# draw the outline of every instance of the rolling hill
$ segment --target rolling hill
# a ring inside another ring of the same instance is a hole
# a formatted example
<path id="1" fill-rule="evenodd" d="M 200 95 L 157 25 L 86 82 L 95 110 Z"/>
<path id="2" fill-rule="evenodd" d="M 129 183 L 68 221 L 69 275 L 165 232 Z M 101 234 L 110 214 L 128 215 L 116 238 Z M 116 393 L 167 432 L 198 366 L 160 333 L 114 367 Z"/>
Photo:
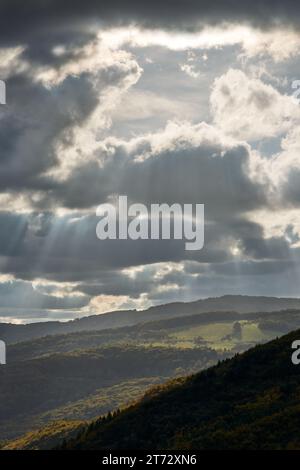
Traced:
<path id="1" fill-rule="evenodd" d="M 164 382 L 169 378 L 202 369 L 222 358 L 224 354 L 208 349 L 184 349 L 135 346 L 124 346 L 112 346 L 61 353 L 12 363 L 0 368 L 0 441 L 14 438 L 28 431 L 32 431 L 58 419 L 68 420 L 72 421 L 93 418 L 116 407 L 124 406 L 133 399 L 139 397 L 151 385 Z"/>
<path id="2" fill-rule="evenodd" d="M 149 387 L 160 384 L 173 377 L 184 376 L 208 367 L 223 359 L 248 349 L 258 343 L 266 342 L 298 327 L 300 323 L 300 310 L 286 310 L 277 312 L 239 313 L 229 311 L 201 313 L 140 323 L 136 325 L 102 330 L 77 332 L 59 335 L 52 335 L 8 345 L 6 366 L 0 369 L 0 441 L 14 440 L 25 433 L 31 434 L 54 423 L 55 435 L 59 436 L 57 422 L 64 422 L 63 429 L 69 429 L 69 423 L 94 419 L 98 416 L 116 408 L 122 408 L 132 401 L 141 397 Z"/>
<path id="3" fill-rule="evenodd" d="M 300 421 L 300 366 L 293 365 L 291 361 L 291 345 L 293 341 L 300 338 L 300 329 L 283 337 L 263 345 L 259 345 L 244 353 L 190 377 L 174 381 L 147 394 L 142 400 L 123 411 L 103 417 L 89 425 L 74 439 L 69 440 L 63 447 L 69 449 L 191 449 L 300 449 L 299 425 Z"/>
<path id="4" fill-rule="evenodd" d="M 62 322 L 56 321 L 19 325 L 7 323 L 0 323 L 0 338 L 8 344 L 43 337 L 49 335 L 65 334 L 86 331 L 104 330 L 109 329 L 135 325 L 144 322 L 155 321 L 163 319 L 186 316 L 207 312 L 235 312 L 239 313 L 262 312 L 272 312 L 289 309 L 295 309 L 300 310 L 300 300 L 291 298 L 259 297 L 232 295 L 221 296 L 223 297 L 210 298 L 186 303 L 180 302 L 151 307 L 147 310 L 141 311 L 132 310 L 111 312 L 99 315 L 93 315 L 66 322 Z"/>

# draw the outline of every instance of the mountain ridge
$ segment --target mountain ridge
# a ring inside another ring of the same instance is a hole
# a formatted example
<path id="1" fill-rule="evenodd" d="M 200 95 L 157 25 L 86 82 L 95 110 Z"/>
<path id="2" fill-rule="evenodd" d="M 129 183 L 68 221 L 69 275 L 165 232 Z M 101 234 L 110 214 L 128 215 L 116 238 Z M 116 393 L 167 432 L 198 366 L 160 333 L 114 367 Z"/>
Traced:
<path id="1" fill-rule="evenodd" d="M 73 320 L 65 322 L 56 321 L 29 323 L 31 324 L 18 325 L 10 323 L 0 323 L 0 338 L 8 343 L 13 343 L 43 337 L 43 336 L 95 330 L 103 330 L 125 326 L 131 326 L 146 321 L 156 320 L 162 316 L 165 318 L 172 318 L 189 315 L 197 313 L 208 313 L 212 311 L 234 311 L 238 313 L 247 313 L 263 311 L 278 311 L 288 309 L 300 309 L 300 299 L 257 296 L 229 295 L 208 298 L 189 302 L 173 302 L 156 306 L 152 306 L 145 310 L 121 310 L 95 315 L 86 316 Z"/>

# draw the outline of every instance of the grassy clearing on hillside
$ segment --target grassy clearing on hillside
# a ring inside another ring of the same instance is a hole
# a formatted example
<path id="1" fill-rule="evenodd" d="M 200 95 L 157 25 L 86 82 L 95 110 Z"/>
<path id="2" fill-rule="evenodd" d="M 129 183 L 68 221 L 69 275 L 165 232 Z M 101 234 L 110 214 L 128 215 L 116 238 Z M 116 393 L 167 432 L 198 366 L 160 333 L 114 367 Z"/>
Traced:
<path id="1" fill-rule="evenodd" d="M 253 343 L 253 344 L 269 340 L 274 337 L 274 331 L 272 334 L 268 334 L 261 331 L 257 322 L 247 321 L 240 321 L 241 331 L 242 331 L 241 338 L 233 337 L 233 327 L 232 322 L 222 322 L 196 326 L 182 329 L 178 329 L 169 334 L 170 340 L 174 342 L 174 346 L 181 347 L 195 347 L 198 339 L 198 345 L 201 344 L 201 339 L 203 339 L 203 344 L 216 350 L 230 350 L 243 343 Z M 279 331 L 277 335 L 281 335 Z"/>

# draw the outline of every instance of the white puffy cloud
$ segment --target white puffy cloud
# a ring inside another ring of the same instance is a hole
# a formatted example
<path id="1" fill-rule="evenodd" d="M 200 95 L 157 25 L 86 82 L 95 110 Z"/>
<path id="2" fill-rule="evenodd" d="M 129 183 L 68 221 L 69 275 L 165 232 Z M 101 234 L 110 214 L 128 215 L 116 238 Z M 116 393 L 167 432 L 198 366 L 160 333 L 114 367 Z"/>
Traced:
<path id="1" fill-rule="evenodd" d="M 200 76 L 200 72 L 196 70 L 195 66 L 193 64 L 185 63 L 187 64 L 182 64 L 180 67 L 182 71 L 186 73 L 186 74 L 192 78 L 197 78 Z"/>
<path id="2" fill-rule="evenodd" d="M 227 73 L 216 79 L 214 82 L 210 99 L 214 122 L 224 132 L 239 139 L 252 140 L 264 139 L 273 137 L 284 134 L 296 123 L 300 121 L 300 109 L 294 97 L 280 94 L 275 88 L 268 84 L 263 83 L 260 79 L 254 78 L 249 78 L 243 71 L 235 69 L 229 69 Z"/>

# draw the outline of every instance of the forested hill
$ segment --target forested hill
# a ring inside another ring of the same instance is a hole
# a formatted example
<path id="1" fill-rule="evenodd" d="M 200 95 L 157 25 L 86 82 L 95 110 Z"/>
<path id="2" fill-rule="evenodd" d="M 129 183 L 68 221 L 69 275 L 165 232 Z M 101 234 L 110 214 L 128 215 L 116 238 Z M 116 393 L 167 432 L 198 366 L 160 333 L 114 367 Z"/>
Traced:
<path id="1" fill-rule="evenodd" d="M 88 427 L 75 439 L 65 444 L 68 449 L 220 449 L 300 449 L 299 425 L 300 421 L 300 366 L 293 365 L 291 361 L 291 344 L 296 339 L 300 339 L 300 330 L 263 345 L 259 345 L 244 353 L 188 378 L 171 382 L 166 386 L 153 391 L 142 400 L 124 411 L 100 419 Z"/>
<path id="2" fill-rule="evenodd" d="M 56 321 L 42 322 L 21 325 L 17 324 L 4 323 L 0 323 L 0 338 L 8 344 L 22 341 L 26 341 L 51 335 L 64 334 L 85 331 L 103 330 L 135 325 L 140 323 L 165 319 L 192 315 L 206 312 L 235 312 L 243 314 L 253 312 L 271 312 L 287 310 L 300 310 L 300 299 L 252 296 L 232 295 L 225 295 L 225 296 L 203 299 L 192 302 L 178 302 L 162 305 L 154 306 L 142 311 L 131 310 L 110 312 L 105 314 L 93 315 L 65 322 Z"/>

